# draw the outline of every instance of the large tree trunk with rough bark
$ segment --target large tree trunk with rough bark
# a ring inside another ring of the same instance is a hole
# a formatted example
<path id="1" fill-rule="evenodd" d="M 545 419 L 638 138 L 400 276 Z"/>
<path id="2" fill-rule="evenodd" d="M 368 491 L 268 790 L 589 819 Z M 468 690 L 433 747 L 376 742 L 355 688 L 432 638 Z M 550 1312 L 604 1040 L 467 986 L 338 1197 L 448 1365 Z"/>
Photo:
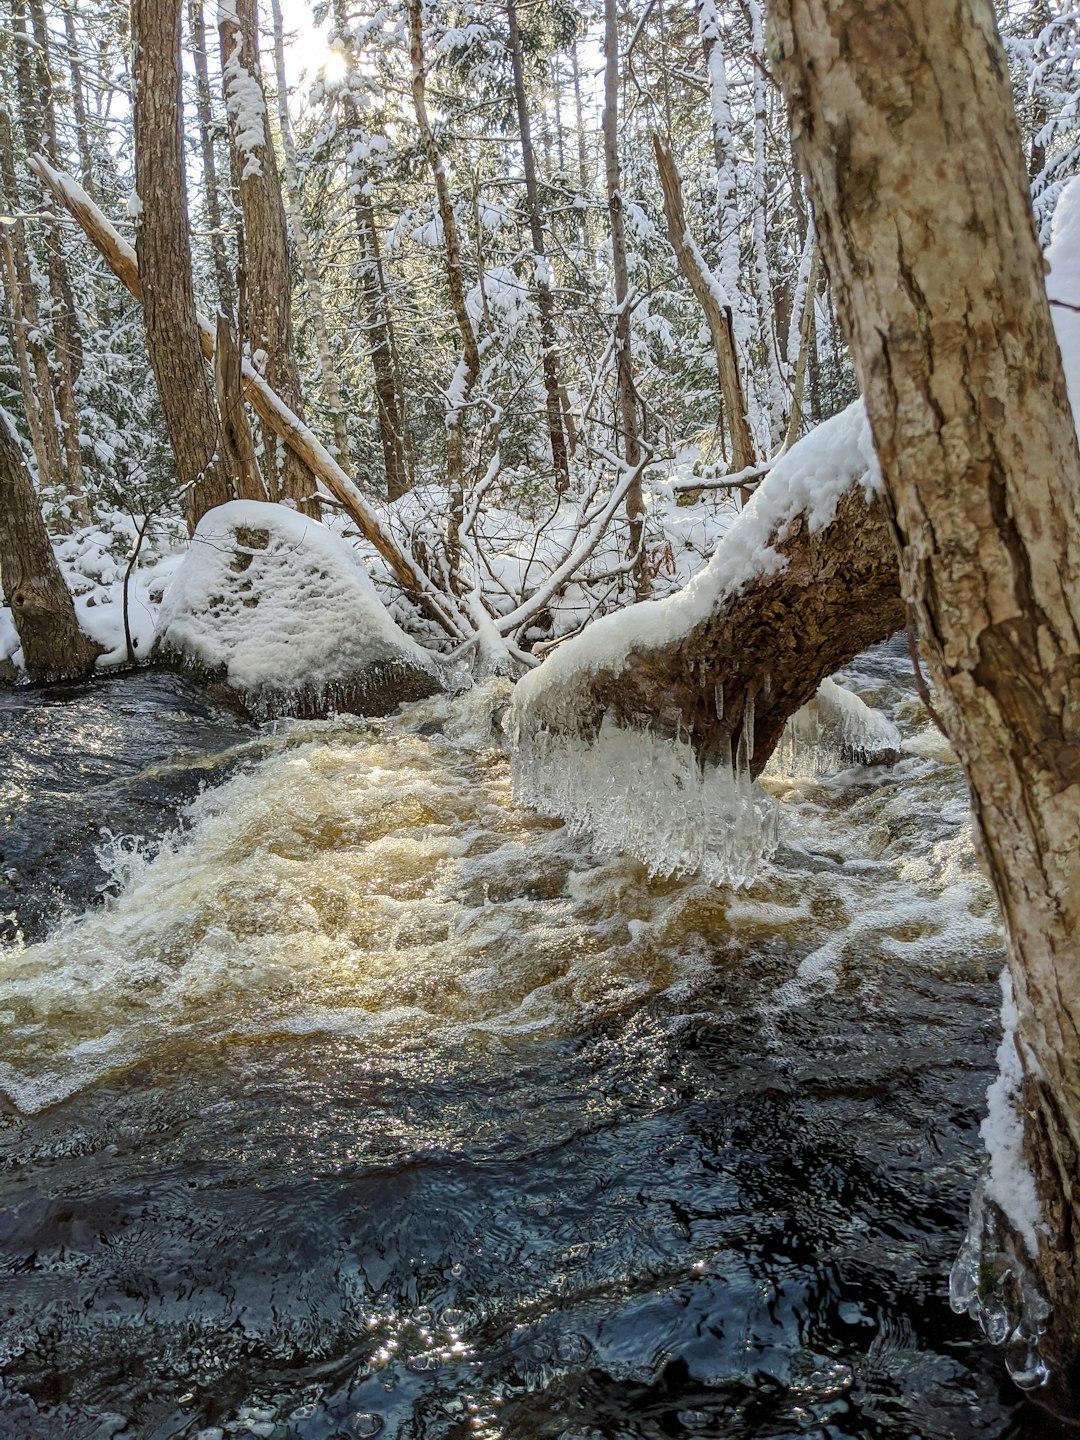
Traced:
<path id="1" fill-rule="evenodd" d="M 811 186 L 822 243 L 863 388 L 887 490 L 905 594 L 914 606 L 945 723 L 970 780 L 979 840 L 1007 924 L 1009 963 L 1018 1010 L 1017 1045 L 1024 1073 L 1024 1125 L 1045 1227 L 1037 1232 L 1037 1273 L 1052 1307 L 1041 1349 L 1052 1370 L 1047 1395 L 1073 1416 L 1080 1414 L 1080 478 L 1080 456 L 1045 291 L 1004 55 L 988 0 L 775 0 L 772 52 L 792 110 L 796 145 Z"/>
<path id="2" fill-rule="evenodd" d="M 185 517 L 192 532 L 205 511 L 232 498 L 233 488 L 224 455 L 218 453 L 218 421 L 212 388 L 202 358 L 192 280 L 182 128 L 180 52 L 180 0 L 132 0 L 132 30 L 135 65 L 134 135 L 137 188 L 141 206 L 137 246 L 148 346 L 179 481 L 184 488 Z"/>
<path id="3" fill-rule="evenodd" d="M 26 673 L 33 682 L 90 673 L 102 649 L 79 629 L 72 598 L 58 566 L 40 510 L 31 477 L 17 441 L 5 417 L 0 412 L 0 576 L 4 602 L 9 606 L 21 644 Z"/>

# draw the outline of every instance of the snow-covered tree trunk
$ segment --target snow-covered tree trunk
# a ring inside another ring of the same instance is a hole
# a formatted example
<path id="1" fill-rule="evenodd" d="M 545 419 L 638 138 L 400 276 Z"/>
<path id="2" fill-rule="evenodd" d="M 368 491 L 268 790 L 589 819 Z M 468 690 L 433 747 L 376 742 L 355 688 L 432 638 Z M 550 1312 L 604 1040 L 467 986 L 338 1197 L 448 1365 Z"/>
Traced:
<path id="1" fill-rule="evenodd" d="M 30 680 L 39 681 L 89 673 L 93 668 L 101 648 L 84 634 L 78 626 L 71 594 L 62 576 L 38 504 L 31 475 L 27 469 L 15 435 L 4 412 L 0 410 L 0 569 L 4 601 L 10 608 L 21 645 L 25 669 Z"/>
<path id="2" fill-rule="evenodd" d="M 622 429 L 624 460 L 629 471 L 639 470 L 642 453 L 637 397 L 633 375 L 629 281 L 618 135 L 619 41 L 615 0 L 605 0 L 604 53 L 604 107 L 602 121 L 604 156 L 612 253 L 615 306 L 615 344 L 617 407 Z M 626 496 L 626 510 L 630 533 L 630 553 L 635 556 L 635 589 L 639 599 L 646 599 L 650 588 L 644 545 L 644 503 L 639 474 Z"/>
<path id="3" fill-rule="evenodd" d="M 296 415 L 303 416 L 303 401 L 293 333 L 291 284 L 285 211 L 260 68 L 257 0 L 219 0 L 218 15 L 223 82 L 228 119 L 234 181 L 240 197 L 244 230 L 246 314 L 242 317 L 248 348 L 270 385 Z M 264 429 L 264 469 L 269 498 L 287 500 L 315 519 L 320 512 L 312 476 L 296 455 L 281 445 L 272 430 Z"/>
<path id="4" fill-rule="evenodd" d="M 970 780 L 979 841 L 1003 910 L 1017 1014 L 1016 1044 L 1023 1075 L 1022 1122 L 1036 1186 L 1027 1197 L 1023 1171 L 1010 1175 L 1011 1192 L 1001 1196 L 1020 1265 L 1034 1265 L 1052 1309 L 1045 1320 L 1028 1304 L 1013 1339 L 1023 1347 L 1046 1325 L 1040 1348 L 1051 1370 L 1048 1394 L 1074 1418 L 1080 1409 L 1080 454 L 1049 310 L 1006 62 L 986 0 L 773 0 L 772 56 L 792 110 L 796 147 L 809 178 L 821 240 L 862 385 L 887 490 L 905 594 L 914 607 L 945 724 Z"/>
<path id="5" fill-rule="evenodd" d="M 662 722 L 685 733 L 700 765 L 728 765 L 742 743 L 750 775 L 758 776 L 776 747 L 787 719 L 812 698 L 822 680 L 860 652 L 904 624 L 895 553 L 883 509 L 858 481 L 859 459 L 848 475 L 830 473 L 833 456 L 811 436 L 812 454 L 789 457 L 798 481 L 789 487 L 779 469 L 765 483 L 739 527 L 723 540 L 697 593 L 717 592 L 707 607 L 684 595 L 596 623 L 580 637 L 553 652 L 529 683 L 536 685 L 529 706 L 532 727 L 595 741 L 605 723 L 632 730 Z M 833 423 L 852 429 L 847 412 Z M 832 513 L 823 497 L 832 492 Z"/>
<path id="6" fill-rule="evenodd" d="M 225 458 L 218 450 L 218 419 L 212 390 L 202 357 L 192 278 L 183 147 L 180 52 L 180 0 L 133 0 L 131 14 L 135 61 L 134 131 L 136 176 L 140 213 L 137 237 L 138 262 L 149 352 L 180 484 L 184 487 L 185 515 L 192 532 L 205 511 L 232 498 L 233 489 Z"/>

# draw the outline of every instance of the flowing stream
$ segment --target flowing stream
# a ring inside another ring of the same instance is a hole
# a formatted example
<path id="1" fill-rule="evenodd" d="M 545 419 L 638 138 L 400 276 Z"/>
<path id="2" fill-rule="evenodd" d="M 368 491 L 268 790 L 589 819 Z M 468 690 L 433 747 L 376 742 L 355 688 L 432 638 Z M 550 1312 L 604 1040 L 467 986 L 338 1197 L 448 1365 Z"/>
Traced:
<path id="1" fill-rule="evenodd" d="M 913 750 L 894 766 L 764 782 L 781 806 L 781 847 L 752 887 L 733 893 L 692 878 L 662 881 L 513 805 L 495 685 L 379 723 L 348 718 L 247 731 L 172 676 L 143 674 L 61 692 L 0 698 L 3 947 L 0 951 L 0 1435 L 6 1440 L 135 1440 L 256 1435 L 264 1439 L 571 1440 L 679 1436 L 954 1440 L 1058 1433 L 1007 1381 L 1001 1361 L 948 1305 L 947 1284 L 981 1157 L 977 1133 L 998 1036 L 1000 944 L 991 897 L 971 854 L 963 777 L 913 703 L 900 652 L 885 646 L 851 668 L 849 682 L 900 722 Z"/>

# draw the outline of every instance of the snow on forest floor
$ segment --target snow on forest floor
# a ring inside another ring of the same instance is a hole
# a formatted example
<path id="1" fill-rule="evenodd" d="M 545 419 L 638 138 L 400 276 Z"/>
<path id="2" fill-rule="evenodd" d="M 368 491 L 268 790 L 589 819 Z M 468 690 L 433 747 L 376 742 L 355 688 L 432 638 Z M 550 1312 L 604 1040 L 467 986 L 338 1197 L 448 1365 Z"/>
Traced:
<path id="1" fill-rule="evenodd" d="M 80 626 L 106 648 L 97 665 L 101 671 L 128 663 L 124 616 L 126 591 L 127 624 L 136 663 L 149 657 L 158 633 L 161 602 L 190 544 L 179 514 L 153 519 L 139 544 L 141 518 L 118 510 L 100 510 L 93 523 L 53 540 L 56 554 L 75 600 Z M 509 612 L 536 590 L 563 559 L 588 518 L 589 502 L 570 498 L 557 503 L 520 508 L 486 505 L 476 523 L 475 536 L 482 563 L 481 586 L 488 605 L 497 615 Z M 657 466 L 646 488 L 654 593 L 659 599 L 678 590 L 702 569 L 736 515 L 736 505 L 726 490 L 706 491 L 692 504 L 673 484 L 692 480 L 697 451 L 688 447 L 664 474 Z M 627 539 L 625 519 L 618 517 L 580 573 L 549 606 L 543 624 L 525 633 L 527 643 L 558 638 L 574 633 L 595 616 L 631 602 L 634 593 L 625 560 Z M 450 509 L 446 488 L 428 484 L 381 508 L 381 518 L 405 549 L 437 550 Z M 326 509 L 326 526 L 355 545 L 393 619 L 422 643 L 433 645 L 442 637 L 406 601 L 382 558 L 340 512 Z M 9 609 L 0 605 L 0 659 L 21 668 L 21 651 Z"/>

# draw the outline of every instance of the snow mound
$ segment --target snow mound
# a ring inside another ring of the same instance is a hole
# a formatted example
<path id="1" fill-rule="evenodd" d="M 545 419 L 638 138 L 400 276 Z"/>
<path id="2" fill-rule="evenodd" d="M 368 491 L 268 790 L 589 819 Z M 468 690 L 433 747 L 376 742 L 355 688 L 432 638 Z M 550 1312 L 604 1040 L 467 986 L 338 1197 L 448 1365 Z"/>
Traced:
<path id="1" fill-rule="evenodd" d="M 309 716 L 340 709 L 376 715 L 441 689 L 440 671 L 434 658 L 404 634 L 388 615 L 359 557 L 348 544 L 319 523 L 281 505 L 234 500 L 205 514 L 161 604 L 158 647 L 203 673 L 226 682 L 250 712 L 260 718 L 286 714 Z"/>

